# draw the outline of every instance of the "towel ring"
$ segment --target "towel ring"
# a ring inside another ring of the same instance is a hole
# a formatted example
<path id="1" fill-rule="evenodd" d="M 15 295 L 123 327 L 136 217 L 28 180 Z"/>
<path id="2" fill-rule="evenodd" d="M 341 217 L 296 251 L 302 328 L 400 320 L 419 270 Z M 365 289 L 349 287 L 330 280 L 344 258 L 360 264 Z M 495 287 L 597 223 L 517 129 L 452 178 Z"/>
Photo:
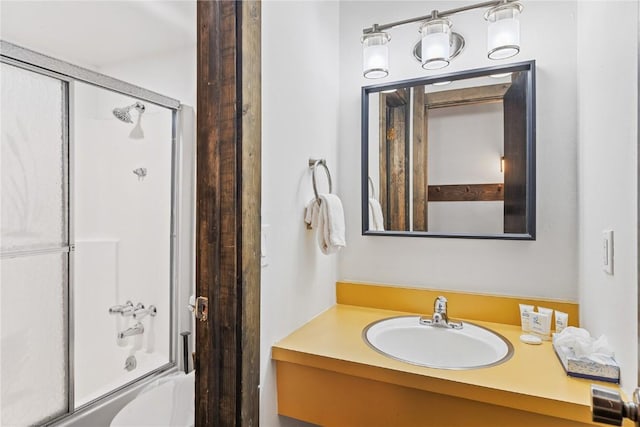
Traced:
<path id="1" fill-rule="evenodd" d="M 368 182 L 370 189 L 371 192 L 370 197 L 377 200 L 376 198 L 375 191 L 375 187 L 371 178 L 372 177 L 368 177 Z"/>
<path id="2" fill-rule="evenodd" d="M 309 159 L 309 166 L 312 170 L 312 179 L 313 189 L 316 200 L 318 204 L 320 204 L 320 200 L 317 188 L 316 177 L 316 170 L 319 165 L 323 166 L 328 180 L 329 188 L 329 193 L 332 193 L 332 181 L 331 177 L 330 172 L 326 164 L 326 159 Z"/>

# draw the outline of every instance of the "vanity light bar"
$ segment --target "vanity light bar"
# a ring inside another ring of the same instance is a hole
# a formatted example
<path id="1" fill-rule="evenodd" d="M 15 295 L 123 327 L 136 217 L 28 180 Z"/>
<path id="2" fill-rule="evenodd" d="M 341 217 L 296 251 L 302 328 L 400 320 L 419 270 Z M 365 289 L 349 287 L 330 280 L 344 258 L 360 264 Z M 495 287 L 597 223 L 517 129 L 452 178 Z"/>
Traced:
<path id="1" fill-rule="evenodd" d="M 454 57 L 458 55 L 464 47 L 464 38 L 459 34 L 451 31 L 452 24 L 446 17 L 462 12 L 482 8 L 489 8 L 484 17 L 488 24 L 487 51 L 488 58 L 496 60 L 509 58 L 519 53 L 520 47 L 520 35 L 519 16 L 523 8 L 517 0 L 495 0 L 460 7 L 443 11 L 434 10 L 428 15 L 393 22 L 385 24 L 374 24 L 370 27 L 364 28 L 361 40 L 363 47 L 363 76 L 372 79 L 385 77 L 389 74 L 388 44 L 391 38 L 385 30 L 412 23 L 421 22 L 420 30 L 421 39 L 414 49 L 414 53 L 420 51 L 421 55 L 415 54 L 416 58 L 420 60 L 423 68 L 430 70 L 446 67 Z"/>

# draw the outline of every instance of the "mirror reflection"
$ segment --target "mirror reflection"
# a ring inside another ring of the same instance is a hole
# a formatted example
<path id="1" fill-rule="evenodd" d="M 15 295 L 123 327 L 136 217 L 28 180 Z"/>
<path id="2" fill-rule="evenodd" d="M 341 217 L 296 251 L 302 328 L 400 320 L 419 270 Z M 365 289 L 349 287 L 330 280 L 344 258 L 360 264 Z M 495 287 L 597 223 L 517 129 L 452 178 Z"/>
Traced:
<path id="1" fill-rule="evenodd" d="M 363 88 L 363 188 L 367 188 L 363 200 L 363 233 L 420 236 L 490 238 L 531 239 L 535 238 L 534 203 L 534 120 L 533 61 L 504 67 L 479 70 Z"/>

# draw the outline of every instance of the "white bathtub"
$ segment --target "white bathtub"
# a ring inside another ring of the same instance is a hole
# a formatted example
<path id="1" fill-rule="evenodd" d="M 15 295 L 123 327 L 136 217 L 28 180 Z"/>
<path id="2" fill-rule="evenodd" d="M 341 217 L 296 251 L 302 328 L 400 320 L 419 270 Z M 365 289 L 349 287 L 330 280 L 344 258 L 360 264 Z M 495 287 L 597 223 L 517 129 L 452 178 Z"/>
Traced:
<path id="1" fill-rule="evenodd" d="M 165 372 L 160 373 L 152 377 L 143 379 L 136 383 L 128 387 L 102 399 L 91 405 L 78 410 L 75 413 L 55 424 L 55 427 L 108 427 L 116 415 L 129 403 L 151 386 L 158 383 L 159 379 L 175 376 L 178 372 L 175 367 Z"/>
<path id="2" fill-rule="evenodd" d="M 193 370 L 189 375 L 182 373 L 177 374 L 157 380 L 143 390 L 138 396 L 125 406 L 113 419 L 110 425 L 112 427 L 166 426 L 179 427 L 188 427 L 194 425 L 195 411 L 194 413 L 195 377 Z"/>

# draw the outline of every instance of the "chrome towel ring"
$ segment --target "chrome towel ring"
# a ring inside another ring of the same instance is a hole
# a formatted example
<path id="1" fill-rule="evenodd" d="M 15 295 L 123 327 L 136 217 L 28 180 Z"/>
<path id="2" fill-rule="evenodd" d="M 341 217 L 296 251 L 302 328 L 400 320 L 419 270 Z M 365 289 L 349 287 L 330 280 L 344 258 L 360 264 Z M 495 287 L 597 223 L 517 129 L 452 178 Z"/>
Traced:
<path id="1" fill-rule="evenodd" d="M 308 165 L 312 170 L 312 179 L 313 189 L 317 204 L 320 204 L 320 200 L 319 195 L 317 188 L 316 177 L 316 171 L 319 166 L 323 166 L 328 180 L 329 188 L 329 193 L 332 193 L 332 181 L 331 177 L 330 172 L 326 164 L 326 159 L 309 159 Z"/>

